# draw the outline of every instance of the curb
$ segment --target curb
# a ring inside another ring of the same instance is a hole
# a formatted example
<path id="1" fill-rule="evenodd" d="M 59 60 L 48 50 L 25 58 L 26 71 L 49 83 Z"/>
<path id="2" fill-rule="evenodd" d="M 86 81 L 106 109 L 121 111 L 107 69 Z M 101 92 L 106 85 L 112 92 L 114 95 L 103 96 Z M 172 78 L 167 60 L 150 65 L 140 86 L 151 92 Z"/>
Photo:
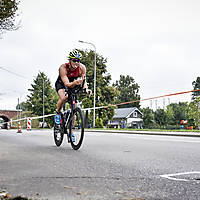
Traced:
<path id="1" fill-rule="evenodd" d="M 89 129 L 85 129 L 85 132 L 93 132 L 106 133 L 110 133 L 125 134 L 129 134 L 146 135 L 151 135 L 168 136 L 174 136 L 191 137 L 200 137 L 200 133 L 190 132 L 164 132 L 148 131 L 136 131 L 120 130 L 101 130 Z"/>

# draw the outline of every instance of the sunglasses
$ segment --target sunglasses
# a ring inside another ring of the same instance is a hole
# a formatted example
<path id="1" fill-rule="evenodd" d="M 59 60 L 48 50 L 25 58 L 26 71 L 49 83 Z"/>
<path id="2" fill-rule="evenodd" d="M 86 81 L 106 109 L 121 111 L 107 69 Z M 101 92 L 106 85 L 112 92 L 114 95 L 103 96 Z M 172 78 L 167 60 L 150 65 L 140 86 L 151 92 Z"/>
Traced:
<path id="1" fill-rule="evenodd" d="M 78 59 L 70 59 L 74 62 L 78 62 L 79 64 L 80 60 Z"/>

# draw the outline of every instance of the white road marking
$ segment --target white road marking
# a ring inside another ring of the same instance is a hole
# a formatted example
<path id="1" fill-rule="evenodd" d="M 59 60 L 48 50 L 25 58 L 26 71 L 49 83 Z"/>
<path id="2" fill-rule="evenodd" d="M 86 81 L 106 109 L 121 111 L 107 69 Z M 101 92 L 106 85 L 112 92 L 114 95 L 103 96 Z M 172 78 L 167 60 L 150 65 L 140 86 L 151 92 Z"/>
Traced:
<path id="1" fill-rule="evenodd" d="M 192 181 L 187 179 L 176 178 L 173 176 L 178 176 L 192 174 L 200 174 L 200 171 L 194 171 L 192 172 L 188 172 L 180 173 L 172 174 L 168 174 L 160 175 L 160 177 L 165 178 L 172 180 L 181 181 Z"/>

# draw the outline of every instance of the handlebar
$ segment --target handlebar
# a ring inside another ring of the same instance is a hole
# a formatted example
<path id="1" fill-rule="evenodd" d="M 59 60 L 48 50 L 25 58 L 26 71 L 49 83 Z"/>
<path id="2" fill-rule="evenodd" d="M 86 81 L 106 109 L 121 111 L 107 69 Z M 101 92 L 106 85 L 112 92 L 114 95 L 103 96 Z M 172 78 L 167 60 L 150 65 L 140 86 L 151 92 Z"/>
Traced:
<path id="1" fill-rule="evenodd" d="M 71 88 L 69 88 L 65 86 L 65 91 L 69 94 L 77 94 L 82 90 L 83 90 L 84 85 L 85 83 L 85 79 L 83 79 L 83 81 L 81 85 L 76 85 L 75 87 Z"/>

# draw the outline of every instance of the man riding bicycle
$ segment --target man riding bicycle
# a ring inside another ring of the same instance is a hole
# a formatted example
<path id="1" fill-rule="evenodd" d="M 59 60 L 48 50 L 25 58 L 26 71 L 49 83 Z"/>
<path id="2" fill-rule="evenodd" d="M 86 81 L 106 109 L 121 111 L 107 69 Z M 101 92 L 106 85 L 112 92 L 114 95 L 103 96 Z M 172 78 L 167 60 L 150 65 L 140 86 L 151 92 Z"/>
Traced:
<path id="1" fill-rule="evenodd" d="M 67 101 L 68 97 L 65 92 L 65 86 L 69 88 L 72 88 L 76 86 L 77 85 L 81 85 L 86 76 L 86 68 L 81 62 L 80 64 L 80 60 L 82 56 L 80 52 L 76 50 L 74 50 L 70 52 L 68 58 L 69 59 L 69 63 L 62 64 L 59 68 L 59 75 L 55 84 L 55 87 L 57 92 L 59 96 L 59 99 L 57 103 L 57 110 L 55 116 L 55 124 L 57 125 L 61 125 L 61 114 L 60 112 L 66 101 Z M 88 90 L 86 86 L 87 86 L 86 82 L 85 81 L 83 88 L 87 90 L 85 91 L 89 94 L 91 94 L 91 90 Z M 77 105 L 77 97 L 76 99 L 76 107 Z M 80 76 L 80 80 L 79 78 Z"/>

